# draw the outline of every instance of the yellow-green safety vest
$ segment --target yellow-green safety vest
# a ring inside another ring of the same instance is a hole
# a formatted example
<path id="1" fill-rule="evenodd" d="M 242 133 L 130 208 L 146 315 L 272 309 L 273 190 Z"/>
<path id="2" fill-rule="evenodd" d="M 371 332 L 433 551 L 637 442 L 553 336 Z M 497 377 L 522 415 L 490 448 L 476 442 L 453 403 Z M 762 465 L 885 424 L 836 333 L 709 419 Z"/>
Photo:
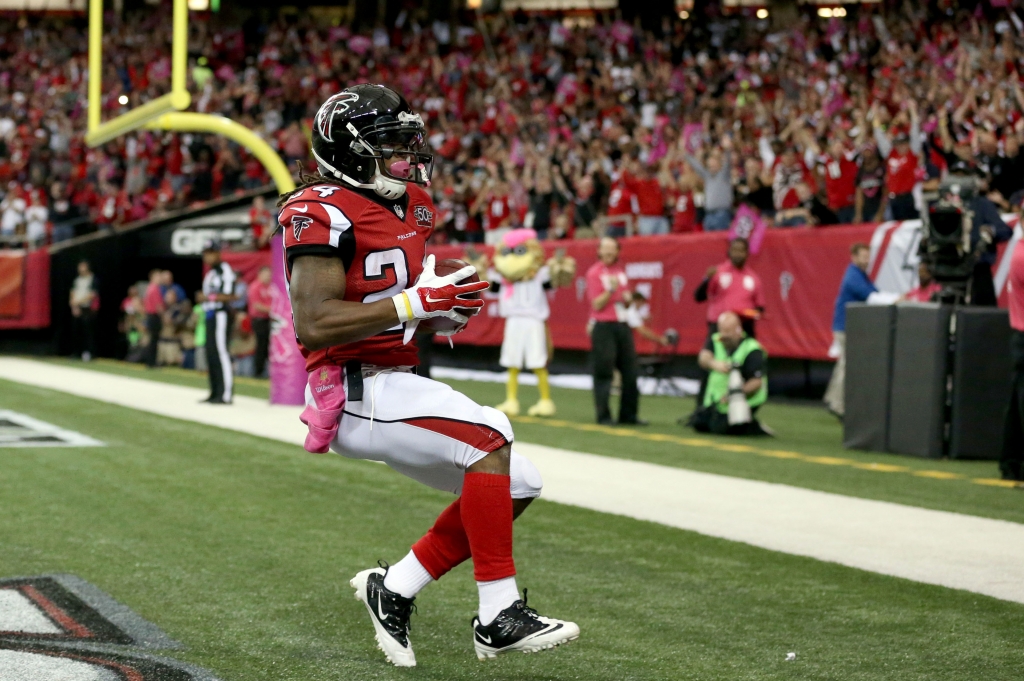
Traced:
<path id="1" fill-rule="evenodd" d="M 734 352 L 730 355 L 721 341 L 719 333 L 715 333 L 712 337 L 714 352 L 714 358 L 719 361 L 728 362 L 736 366 L 742 366 L 747 356 L 754 350 L 761 350 L 766 361 L 767 354 L 757 340 L 748 336 L 744 338 Z M 705 392 L 703 405 L 706 407 L 714 404 L 720 412 L 726 413 L 728 409 L 728 403 L 720 400 L 729 393 L 728 383 L 729 379 L 729 374 L 712 371 L 709 376 Z M 758 391 L 746 398 L 751 409 L 759 406 L 765 402 L 768 394 L 767 381 L 767 376 L 762 376 L 762 384 Z"/>

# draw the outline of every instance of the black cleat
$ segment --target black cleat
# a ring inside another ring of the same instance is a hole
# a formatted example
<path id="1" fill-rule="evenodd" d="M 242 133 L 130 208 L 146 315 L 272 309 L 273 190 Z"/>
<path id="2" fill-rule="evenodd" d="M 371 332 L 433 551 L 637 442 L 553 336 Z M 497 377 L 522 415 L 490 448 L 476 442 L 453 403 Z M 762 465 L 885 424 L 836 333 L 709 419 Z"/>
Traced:
<path id="1" fill-rule="evenodd" d="M 349 583 L 356 590 L 355 598 L 365 604 L 373 623 L 378 646 L 392 664 L 401 667 L 414 667 L 416 662 L 409 638 L 410 618 L 414 608 L 414 598 L 406 598 L 385 588 L 383 584 L 386 568 L 379 567 L 359 572 Z"/>
<path id="2" fill-rule="evenodd" d="M 514 651 L 530 653 L 552 648 L 577 639 L 581 633 L 578 625 L 574 623 L 540 616 L 534 609 L 527 607 L 526 590 L 523 598 L 499 613 L 493 622 L 485 626 L 481 625 L 477 617 L 473 617 L 474 643 L 477 656 L 479 660 L 492 659 L 501 654 Z"/>

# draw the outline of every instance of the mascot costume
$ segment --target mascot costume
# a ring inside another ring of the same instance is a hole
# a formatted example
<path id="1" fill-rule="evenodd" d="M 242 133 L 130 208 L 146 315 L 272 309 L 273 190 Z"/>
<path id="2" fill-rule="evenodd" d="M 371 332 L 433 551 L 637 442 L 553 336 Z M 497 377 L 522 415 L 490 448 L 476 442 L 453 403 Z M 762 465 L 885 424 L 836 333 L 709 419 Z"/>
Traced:
<path id="1" fill-rule="evenodd" d="M 520 412 L 518 397 L 518 378 L 521 368 L 530 369 L 537 376 L 540 400 L 527 411 L 529 416 L 549 417 L 555 414 L 556 408 L 551 398 L 547 367 L 552 350 L 547 325 L 549 314 L 547 290 L 571 284 L 575 274 L 575 261 L 559 253 L 545 263 L 543 249 L 533 229 L 515 229 L 505 234 L 501 243 L 496 249 L 493 260 L 494 269 L 499 276 L 491 276 L 492 289 L 498 292 L 499 313 L 506 321 L 500 360 L 500 365 L 508 369 L 507 399 L 495 408 L 510 416 L 517 416 Z"/>

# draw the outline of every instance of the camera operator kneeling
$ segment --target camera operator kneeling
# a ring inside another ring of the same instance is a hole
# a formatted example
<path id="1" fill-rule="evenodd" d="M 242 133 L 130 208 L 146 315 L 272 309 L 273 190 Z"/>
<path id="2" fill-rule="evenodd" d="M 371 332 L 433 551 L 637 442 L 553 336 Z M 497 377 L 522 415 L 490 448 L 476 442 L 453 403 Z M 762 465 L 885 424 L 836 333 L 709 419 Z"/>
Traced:
<path id="1" fill-rule="evenodd" d="M 757 340 L 744 334 L 739 316 L 732 312 L 723 312 L 717 320 L 718 333 L 713 334 L 699 354 L 698 363 L 709 375 L 702 408 L 696 411 L 690 420 L 690 425 L 697 431 L 736 435 L 755 435 L 770 434 L 755 418 L 757 410 L 767 399 L 767 379 L 764 373 L 766 354 Z"/>

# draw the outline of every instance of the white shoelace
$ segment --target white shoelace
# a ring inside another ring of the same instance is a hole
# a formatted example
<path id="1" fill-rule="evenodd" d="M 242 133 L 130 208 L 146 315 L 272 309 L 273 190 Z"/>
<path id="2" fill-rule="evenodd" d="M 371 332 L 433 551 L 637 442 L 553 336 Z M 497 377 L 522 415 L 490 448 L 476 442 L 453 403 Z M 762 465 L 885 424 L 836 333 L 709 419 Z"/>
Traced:
<path id="1" fill-rule="evenodd" d="M 368 369 L 364 368 L 363 376 L 364 380 L 372 374 L 373 380 L 371 383 L 371 404 L 370 427 L 371 433 L 375 416 L 375 403 L 376 399 L 375 386 L 377 378 L 382 374 L 398 372 L 407 373 L 411 373 L 412 367 L 405 366 L 389 367 L 380 367 L 374 366 Z"/>
<path id="2" fill-rule="evenodd" d="M 370 430 L 372 433 L 375 413 L 375 386 L 377 378 L 382 374 L 394 370 L 389 370 L 385 369 L 374 374 L 372 383 L 371 384 L 371 405 L 370 426 Z"/>

